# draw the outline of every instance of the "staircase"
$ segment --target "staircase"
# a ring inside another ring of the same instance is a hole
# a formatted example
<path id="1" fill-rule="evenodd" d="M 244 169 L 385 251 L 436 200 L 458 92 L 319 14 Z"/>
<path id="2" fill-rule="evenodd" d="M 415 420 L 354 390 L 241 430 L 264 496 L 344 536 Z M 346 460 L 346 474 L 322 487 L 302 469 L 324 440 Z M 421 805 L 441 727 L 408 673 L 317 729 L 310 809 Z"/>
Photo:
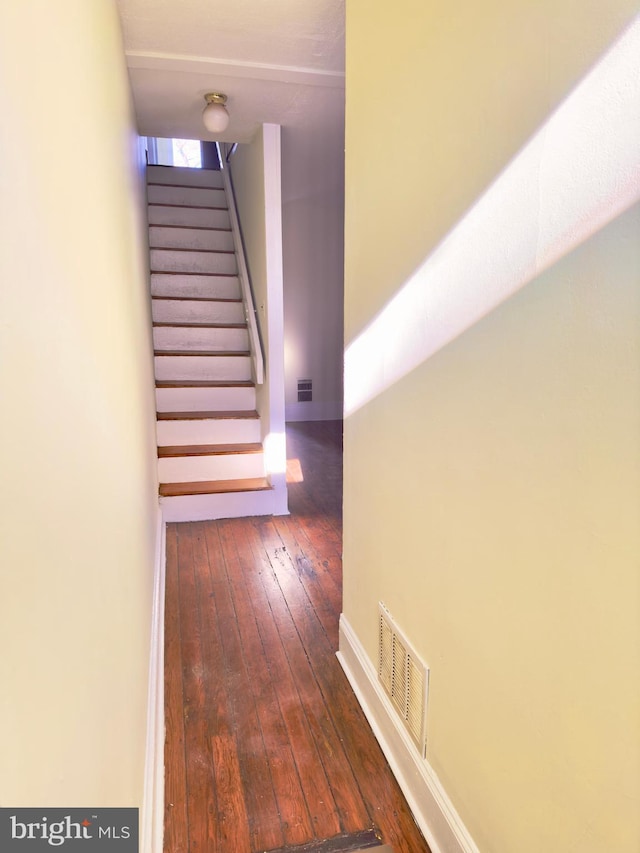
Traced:
<path id="1" fill-rule="evenodd" d="M 222 174 L 216 171 L 158 166 L 148 166 L 147 183 L 153 334 L 157 408 L 158 467 L 163 515 L 166 521 L 184 521 L 268 514 L 271 488 L 265 472 L 260 415 L 256 410 L 256 387 L 244 304 L 241 293 L 234 243 Z"/>

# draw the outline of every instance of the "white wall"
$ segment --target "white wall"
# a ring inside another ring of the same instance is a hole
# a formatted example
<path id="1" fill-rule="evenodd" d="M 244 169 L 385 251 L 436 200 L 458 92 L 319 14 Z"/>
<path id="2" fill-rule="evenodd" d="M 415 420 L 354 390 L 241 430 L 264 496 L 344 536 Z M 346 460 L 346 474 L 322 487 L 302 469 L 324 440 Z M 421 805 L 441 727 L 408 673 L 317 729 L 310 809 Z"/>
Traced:
<path id="1" fill-rule="evenodd" d="M 141 806 L 142 798 L 152 593 L 157 521 L 153 380 L 138 151 L 116 11 L 110 0 L 29 0 L 0 6 L 0 87 L 4 112 L 0 136 L 0 232 L 3 236 L 0 257 L 0 366 L 2 495 L 0 501 L 0 801 L 3 806 Z"/>
<path id="2" fill-rule="evenodd" d="M 321 113 L 331 125 L 283 128 L 283 210 L 286 410 L 288 420 L 322 420 L 342 417 L 342 378 L 344 219 L 344 123 L 341 111 L 326 109 Z M 313 383 L 313 402 L 297 403 L 297 379 L 311 379 Z M 322 94 L 333 101 L 345 97 L 341 90 L 329 89 Z"/>
<path id="3" fill-rule="evenodd" d="M 265 458 L 270 480 L 275 492 L 273 512 L 279 514 L 287 513 L 286 476 L 284 371 L 283 318 L 282 226 L 281 215 L 281 155 L 280 126 L 267 124 L 262 126 L 251 143 L 239 145 L 230 162 L 237 208 L 242 230 L 247 261 L 265 355 L 265 382 L 257 388 L 257 404 L 261 417 L 262 435 L 265 445 Z"/>

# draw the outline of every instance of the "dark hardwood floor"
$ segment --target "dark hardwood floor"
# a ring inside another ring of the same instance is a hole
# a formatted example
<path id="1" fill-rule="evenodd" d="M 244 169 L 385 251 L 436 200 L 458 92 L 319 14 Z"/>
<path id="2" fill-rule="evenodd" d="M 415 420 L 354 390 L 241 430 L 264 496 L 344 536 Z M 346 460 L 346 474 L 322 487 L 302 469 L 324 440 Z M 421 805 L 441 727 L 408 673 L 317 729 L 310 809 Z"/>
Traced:
<path id="1" fill-rule="evenodd" d="M 165 853 L 258 853 L 378 827 L 381 839 L 397 853 L 428 853 L 428 849 L 335 656 L 341 603 L 342 462 L 340 421 L 287 425 L 290 516 L 167 525 L 166 651 Z"/>

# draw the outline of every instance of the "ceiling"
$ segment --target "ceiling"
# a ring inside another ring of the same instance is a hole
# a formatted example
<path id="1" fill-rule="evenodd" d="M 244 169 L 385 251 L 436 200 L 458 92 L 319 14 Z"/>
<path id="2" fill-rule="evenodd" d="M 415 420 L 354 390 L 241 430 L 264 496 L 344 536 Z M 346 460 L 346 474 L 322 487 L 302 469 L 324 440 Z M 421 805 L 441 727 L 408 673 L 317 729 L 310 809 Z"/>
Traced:
<path id="1" fill-rule="evenodd" d="M 344 0 L 163 0 L 117 0 L 139 131 L 143 135 L 248 142 L 262 123 L 273 123 L 292 128 L 316 128 L 319 134 L 342 132 L 344 116 Z M 204 129 L 201 119 L 205 92 L 218 91 L 227 94 L 230 123 L 226 133 L 215 137 Z"/>

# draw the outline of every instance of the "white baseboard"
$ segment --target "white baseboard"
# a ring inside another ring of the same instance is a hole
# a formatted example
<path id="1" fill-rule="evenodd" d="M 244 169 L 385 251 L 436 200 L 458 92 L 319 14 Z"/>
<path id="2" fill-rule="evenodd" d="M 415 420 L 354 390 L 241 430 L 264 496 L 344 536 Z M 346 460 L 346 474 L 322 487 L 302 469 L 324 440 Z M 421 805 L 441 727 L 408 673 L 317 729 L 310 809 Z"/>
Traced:
<path id="1" fill-rule="evenodd" d="M 308 402 L 297 402 L 285 404 L 285 420 L 291 422 L 308 421 L 341 420 L 343 416 L 343 406 L 342 401 L 312 401 Z"/>
<path id="2" fill-rule="evenodd" d="M 143 803 L 140 823 L 141 853 L 163 853 L 164 779 L 164 610 L 166 563 L 166 527 L 161 509 L 159 507 L 154 572 L 154 583 L 149 674 L 147 729 Z"/>
<path id="3" fill-rule="evenodd" d="M 418 825 L 433 853 L 480 853 L 465 827 L 432 768 L 421 756 L 398 717 L 378 681 L 377 673 L 360 642 L 343 613 L 340 618 L 340 638 L 337 656 L 408 803 Z"/>

